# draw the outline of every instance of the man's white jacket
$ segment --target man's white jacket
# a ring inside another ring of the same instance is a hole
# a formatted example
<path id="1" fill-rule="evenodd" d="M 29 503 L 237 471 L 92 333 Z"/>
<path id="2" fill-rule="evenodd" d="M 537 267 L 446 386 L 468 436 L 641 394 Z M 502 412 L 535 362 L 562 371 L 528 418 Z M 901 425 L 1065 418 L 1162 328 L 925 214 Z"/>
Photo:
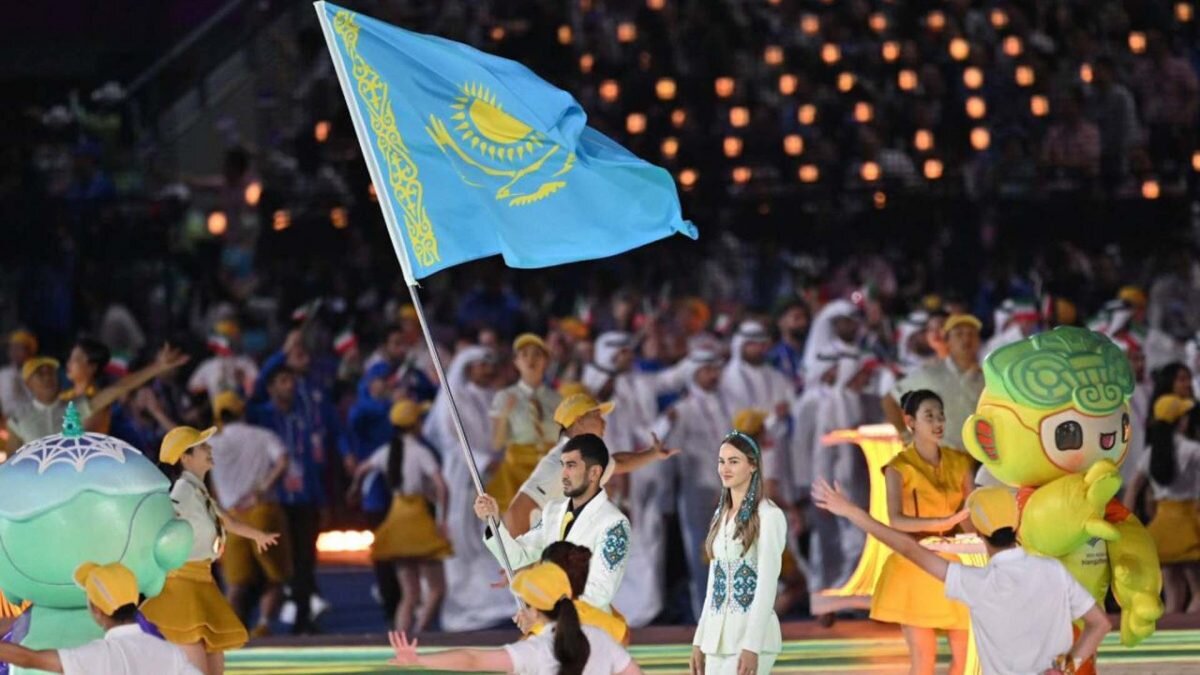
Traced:
<path id="1" fill-rule="evenodd" d="M 622 580 L 629 556 L 630 526 L 628 518 L 609 500 L 605 491 L 601 489 L 576 516 L 565 541 L 589 548 L 592 553 L 587 584 L 580 599 L 603 611 L 611 612 L 611 603 Z M 501 524 L 500 529 L 505 552 L 514 571 L 538 562 L 544 549 L 552 543 L 563 539 L 564 520 L 570 504 L 569 497 L 550 502 L 544 509 L 541 520 L 528 532 L 514 539 Z M 484 543 L 500 562 L 499 539 L 485 535 Z"/>

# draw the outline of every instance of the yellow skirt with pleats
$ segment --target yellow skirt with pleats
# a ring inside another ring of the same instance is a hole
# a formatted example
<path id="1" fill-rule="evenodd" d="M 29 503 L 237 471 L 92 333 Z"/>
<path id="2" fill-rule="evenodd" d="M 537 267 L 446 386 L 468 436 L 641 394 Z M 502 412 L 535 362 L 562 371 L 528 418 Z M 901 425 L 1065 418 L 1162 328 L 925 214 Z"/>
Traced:
<path id="1" fill-rule="evenodd" d="M 921 569 L 903 556 L 893 553 L 885 562 L 871 599 L 870 618 L 879 621 L 925 628 L 952 630 L 965 630 L 969 628 L 969 614 L 966 606 L 945 596 L 944 583 Z M 960 561 L 954 554 L 942 553 L 941 557 L 956 562 Z"/>
<path id="2" fill-rule="evenodd" d="M 501 511 L 505 511 L 519 492 L 521 487 L 533 472 L 538 463 L 553 446 L 540 444 L 511 444 L 506 447 L 503 459 L 487 483 L 486 492 L 496 499 Z"/>
<path id="3" fill-rule="evenodd" d="M 1163 500 L 1157 503 L 1155 515 L 1147 527 L 1149 533 L 1155 542 L 1161 564 L 1170 564 L 1200 561 L 1200 503 L 1194 500 L 1178 501 Z"/>
<path id="4" fill-rule="evenodd" d="M 371 559 L 378 562 L 394 560 L 442 560 L 453 555 L 452 546 L 439 530 L 422 496 L 396 494 L 386 518 L 374 532 L 374 542 L 371 549 Z"/>
<path id="5" fill-rule="evenodd" d="M 220 652 L 239 648 L 248 641 L 247 631 L 216 584 L 212 575 L 210 560 L 190 561 L 180 568 L 169 573 L 162 592 L 157 596 L 146 601 L 142 607 L 142 612 L 159 630 L 169 642 L 182 645 L 202 642 L 207 652 Z"/>

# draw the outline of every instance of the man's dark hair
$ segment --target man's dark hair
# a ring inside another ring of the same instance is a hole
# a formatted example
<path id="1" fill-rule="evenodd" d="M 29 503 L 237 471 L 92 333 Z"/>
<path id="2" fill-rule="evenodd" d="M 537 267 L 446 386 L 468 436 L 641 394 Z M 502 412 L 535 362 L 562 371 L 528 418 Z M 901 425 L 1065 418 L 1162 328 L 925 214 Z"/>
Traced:
<path id="1" fill-rule="evenodd" d="M 111 358 L 111 351 L 105 344 L 94 338 L 87 336 L 81 336 L 75 343 L 83 352 L 88 362 L 98 370 L 102 370 L 109 362 Z"/>
<path id="2" fill-rule="evenodd" d="M 991 535 L 981 535 L 991 546 L 997 549 L 1001 549 L 1010 548 L 1016 545 L 1017 541 L 1015 530 L 1009 526 L 995 530 Z"/>
<path id="3" fill-rule="evenodd" d="M 274 385 L 274 384 L 279 377 L 285 374 L 295 376 L 295 371 L 291 368 L 287 366 L 281 366 L 269 372 L 266 377 L 266 385 L 268 388 Z"/>
<path id="4" fill-rule="evenodd" d="M 578 451 L 581 455 L 586 467 L 598 466 L 604 471 L 609 461 L 609 452 L 604 442 L 600 437 L 593 434 L 582 434 L 571 439 L 563 446 L 562 454 Z"/>
<path id="5" fill-rule="evenodd" d="M 137 604 L 127 604 L 116 609 L 110 617 L 118 624 L 128 624 L 136 622 L 137 618 L 138 608 Z"/>

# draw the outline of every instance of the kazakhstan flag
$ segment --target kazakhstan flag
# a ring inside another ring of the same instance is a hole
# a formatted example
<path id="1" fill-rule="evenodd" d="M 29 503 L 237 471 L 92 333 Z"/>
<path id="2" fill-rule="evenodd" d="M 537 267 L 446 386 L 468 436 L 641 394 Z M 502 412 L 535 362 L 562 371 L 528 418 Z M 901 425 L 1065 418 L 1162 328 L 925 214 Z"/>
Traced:
<path id="1" fill-rule="evenodd" d="M 316 8 L 401 265 L 410 284 L 439 270 L 474 259 L 501 254 L 509 266 L 529 268 L 611 256 L 679 232 L 694 239 L 698 231 L 683 219 L 673 178 L 665 169 L 649 164 L 586 124 L 586 114 L 571 95 L 546 83 L 521 64 L 481 52 L 467 45 L 398 28 L 325 2 L 317 2 Z"/>

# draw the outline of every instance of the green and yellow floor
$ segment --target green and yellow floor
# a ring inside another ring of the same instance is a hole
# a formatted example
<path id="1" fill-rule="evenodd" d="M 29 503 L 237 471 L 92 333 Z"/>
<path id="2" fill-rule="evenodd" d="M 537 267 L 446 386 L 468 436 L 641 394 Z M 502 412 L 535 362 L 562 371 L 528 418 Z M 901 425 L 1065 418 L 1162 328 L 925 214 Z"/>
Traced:
<path id="1" fill-rule="evenodd" d="M 390 651 L 385 647 L 315 647 L 290 646 L 250 648 L 229 654 L 227 672 L 231 675 L 293 674 L 300 675 L 375 673 L 397 671 L 386 665 Z M 906 651 L 903 641 L 897 638 L 789 640 L 774 669 L 773 673 L 899 673 L 905 671 Z M 1100 651 L 1099 673 L 1155 673 L 1161 675 L 1200 673 L 1200 630 L 1165 630 L 1157 633 L 1135 649 L 1121 648 L 1114 634 L 1109 636 Z M 644 671 L 655 673 L 686 673 L 691 648 L 687 644 L 636 645 L 630 650 Z M 948 663 L 948 654 L 941 654 L 941 662 Z"/>

